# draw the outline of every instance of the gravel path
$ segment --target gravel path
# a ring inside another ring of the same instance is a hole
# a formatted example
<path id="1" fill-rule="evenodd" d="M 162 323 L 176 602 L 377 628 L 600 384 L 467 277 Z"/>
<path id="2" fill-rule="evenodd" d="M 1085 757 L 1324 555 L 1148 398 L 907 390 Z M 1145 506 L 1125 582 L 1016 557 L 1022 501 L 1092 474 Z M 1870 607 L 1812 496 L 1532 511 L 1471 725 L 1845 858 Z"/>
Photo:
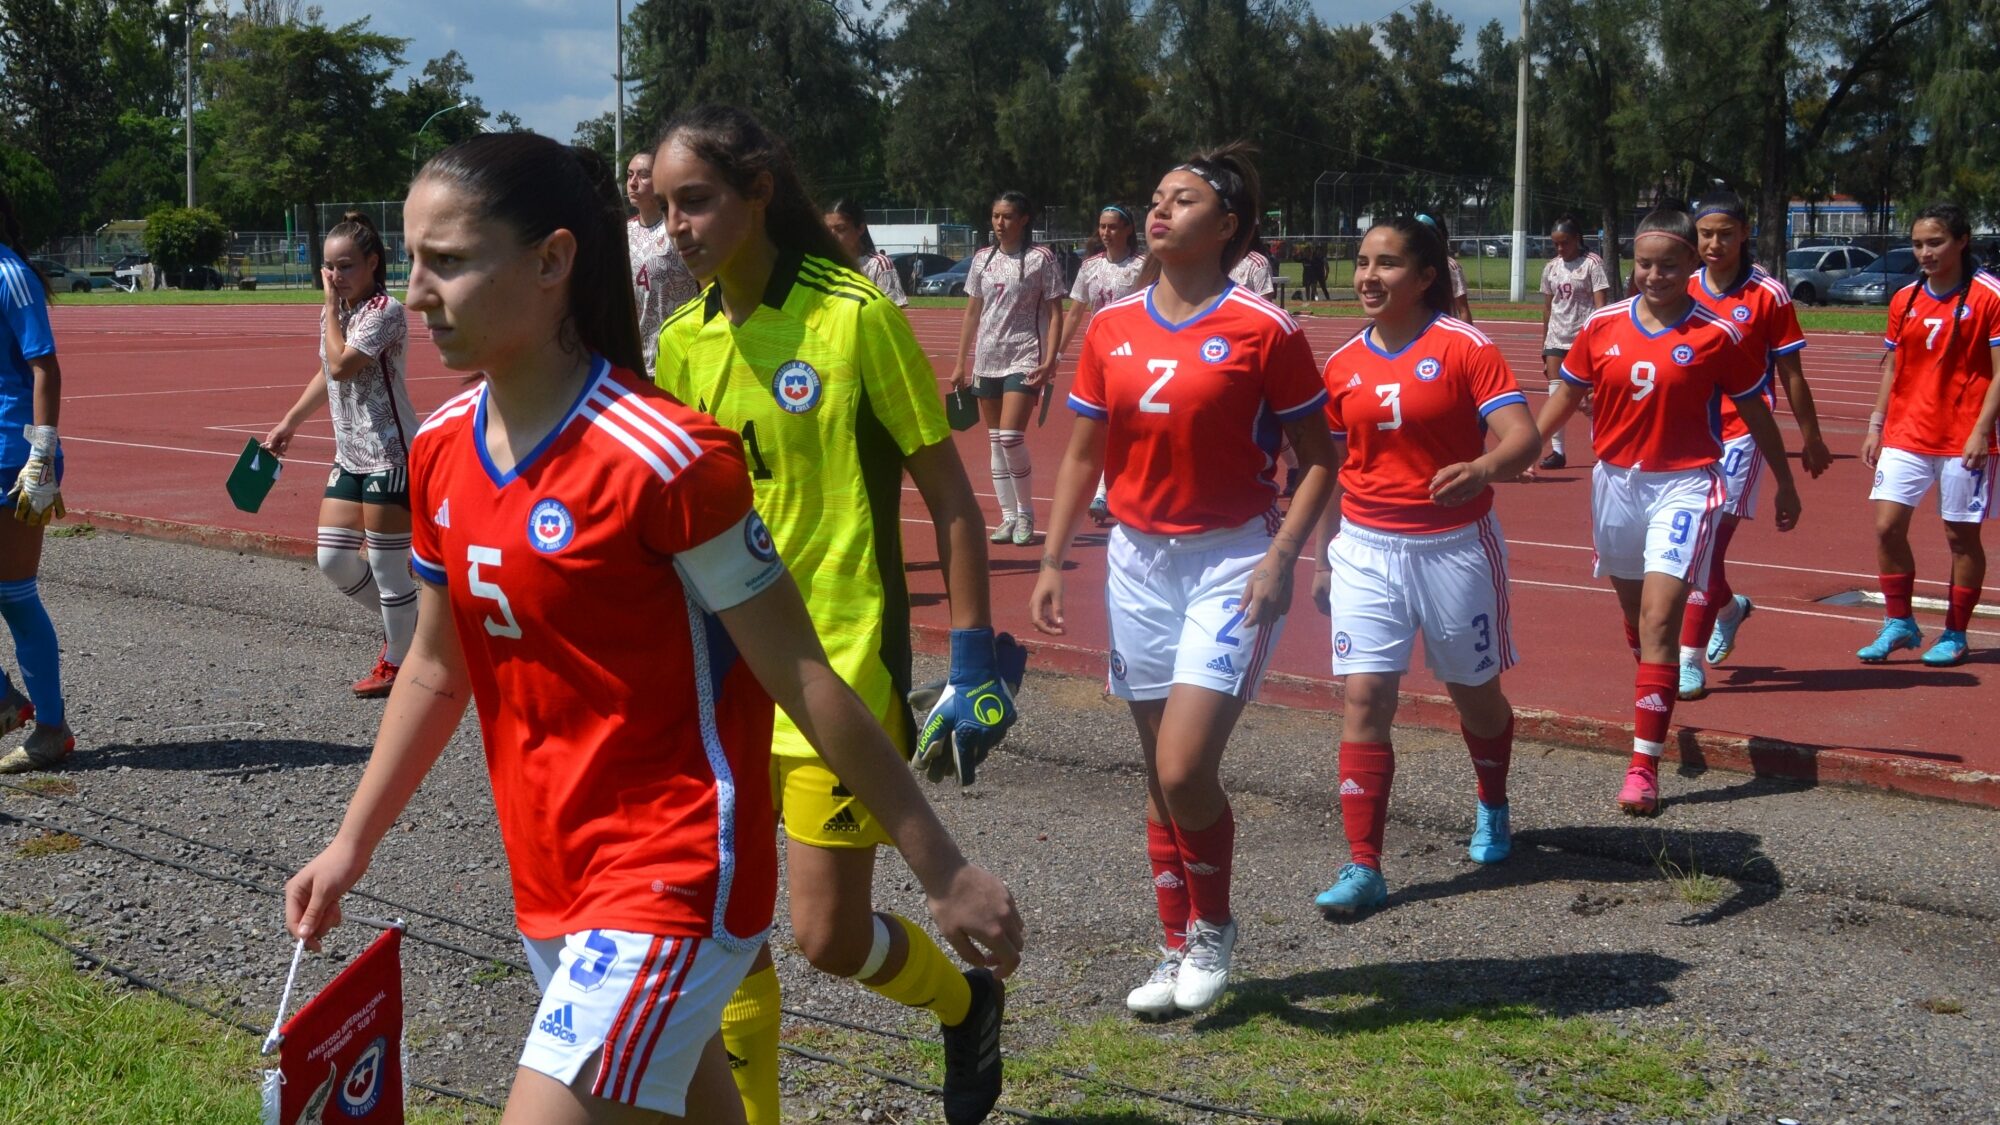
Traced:
<path id="1" fill-rule="evenodd" d="M 1610 812 L 1623 760 L 1531 744 L 1518 748 L 1513 786 L 1517 856 L 1501 869 L 1477 869 L 1462 853 L 1471 818 L 1471 772 L 1457 739 L 1403 731 L 1386 861 L 1391 907 L 1357 925 L 1329 926 L 1308 905 L 1345 855 L 1331 807 L 1333 721 L 1327 715 L 1260 707 L 1247 715 L 1226 768 L 1239 823 L 1237 975 L 1305 992 L 1338 989 L 1391 973 L 1406 994 L 1445 1004 L 1517 1001 L 1639 1029 L 1701 1033 L 1728 1121 L 1987 1121 L 2000 1119 L 2000 1072 L 1992 1035 L 2000 994 L 1993 947 L 2000 888 L 1992 863 L 1989 811 L 1717 774 L 1667 777 L 1667 812 L 1643 825 Z M 374 657 L 369 623 L 304 564 L 99 534 L 50 541 L 42 587 L 62 635 L 79 752 L 61 776 L 83 807 L 0 789 L 0 906 L 56 917 L 104 957 L 267 1021 L 290 953 L 274 888 L 330 836 L 359 772 L 380 710 L 344 690 Z M 1010 1038 L 1017 1045 L 1050 1038 L 1057 1022 L 1118 1013 L 1153 943 L 1131 722 L 1089 682 L 1041 677 L 1024 700 L 1025 718 L 970 796 L 947 795 L 938 806 L 970 853 L 1010 880 L 1031 928 L 1032 957 L 1010 988 Z M 468 721 L 381 851 L 362 889 L 403 904 L 412 935 L 518 963 L 506 878 L 475 733 Z M 414 1076 L 493 1097 L 503 1092 L 534 996 L 528 977 L 416 941 L 405 947 Z M 818 1120 L 929 1121 L 927 1097 L 826 1067 L 787 1060 L 787 1111 Z M 776 941 L 789 1007 L 921 1034 L 923 1021 L 806 968 L 780 928 Z M 1722 901 L 1694 911 L 1677 898 L 1654 864 L 1662 848 L 1676 862 L 1726 879 Z M 58 826 L 213 874 L 198 874 L 98 846 L 29 858 L 16 845 Z M 886 859 L 878 878 L 880 904 L 920 917 L 921 904 L 900 861 Z M 351 955 L 369 935 L 353 927 L 331 946 Z M 338 968 L 338 956 L 311 962 L 314 987 Z M 144 830 L 116 817 L 168 828 L 200 844 Z M 1161 1121 L 1208 1119 L 1162 1105 Z M 396 907 L 350 903 L 352 911 L 391 916 Z M 425 919 L 415 906 L 475 927 Z"/>

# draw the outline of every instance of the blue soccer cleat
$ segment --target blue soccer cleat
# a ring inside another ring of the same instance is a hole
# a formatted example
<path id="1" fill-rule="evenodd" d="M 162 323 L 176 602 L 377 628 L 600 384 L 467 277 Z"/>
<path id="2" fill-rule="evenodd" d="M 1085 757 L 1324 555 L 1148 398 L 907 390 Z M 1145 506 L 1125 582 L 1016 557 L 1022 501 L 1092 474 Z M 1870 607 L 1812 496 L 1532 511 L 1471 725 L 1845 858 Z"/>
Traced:
<path id="1" fill-rule="evenodd" d="M 1922 644 L 1923 634 L 1913 617 L 1887 618 L 1875 640 L 1865 647 L 1857 651 L 1857 656 L 1863 663 L 1880 663 L 1886 661 L 1891 654 L 1902 649 L 1916 649 Z"/>
<path id="2" fill-rule="evenodd" d="M 1511 855 L 1511 833 L 1509 805 L 1489 806 L 1481 802 L 1476 802 L 1477 809 L 1475 830 L 1468 844 L 1468 855 L 1473 861 L 1483 864 L 1495 864 L 1505 860 Z"/>
<path id="3" fill-rule="evenodd" d="M 1921 657 L 1921 662 L 1930 667 L 1950 667 L 1961 663 L 1968 657 L 1969 649 L 1965 631 L 1947 629 L 1942 632 L 1936 642 Z"/>
<path id="4" fill-rule="evenodd" d="M 1341 868 L 1335 883 L 1315 898 L 1315 905 L 1326 915 L 1356 916 L 1380 906 L 1386 901 L 1387 893 L 1385 880 L 1376 869 L 1355 863 L 1348 863 Z"/>
<path id="5" fill-rule="evenodd" d="M 1677 698 L 1682 701 L 1692 701 L 1704 698 L 1708 693 L 1705 683 L 1705 673 L 1700 656 L 1686 653 L 1680 661 Z"/>
<path id="6" fill-rule="evenodd" d="M 1726 613 L 1718 613 L 1705 652 L 1706 662 L 1711 666 L 1723 664 L 1732 653 L 1736 643 L 1737 632 L 1755 609 L 1750 599 L 1741 595 L 1733 595 L 1734 616 L 1732 621 Z"/>

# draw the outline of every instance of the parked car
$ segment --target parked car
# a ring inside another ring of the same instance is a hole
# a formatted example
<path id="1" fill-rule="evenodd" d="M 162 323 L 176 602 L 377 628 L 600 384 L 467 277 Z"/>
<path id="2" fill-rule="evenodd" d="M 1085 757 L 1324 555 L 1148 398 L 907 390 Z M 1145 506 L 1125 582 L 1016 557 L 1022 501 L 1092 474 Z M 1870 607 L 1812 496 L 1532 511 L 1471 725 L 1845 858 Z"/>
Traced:
<path id="1" fill-rule="evenodd" d="M 213 267 L 204 265 L 189 266 L 176 273 L 170 275 L 170 281 L 173 287 L 184 290 L 221 290 L 228 281 L 221 272 Z"/>
<path id="2" fill-rule="evenodd" d="M 1834 282 L 1828 289 L 1826 296 L 1831 303 L 1861 305 L 1887 305 L 1894 293 L 1921 277 L 1913 249 L 1902 247 L 1893 249 L 1850 276 Z"/>
<path id="3" fill-rule="evenodd" d="M 1787 285 L 1794 300 L 1803 304 L 1824 303 L 1835 282 L 1858 273 L 1878 258 L 1866 249 L 1836 245 L 1801 248 L 1788 252 L 1784 261 Z"/>
<path id="4" fill-rule="evenodd" d="M 70 268 L 49 258 L 30 258 L 28 263 L 41 275 L 50 292 L 84 293 L 96 289 L 111 288 L 110 278 L 96 277 L 82 271 Z"/>
<path id="5" fill-rule="evenodd" d="M 921 252 L 907 252 L 890 256 L 890 260 L 905 294 L 916 292 L 917 282 L 922 278 L 947 271 L 954 263 L 950 257 L 940 254 Z"/>
<path id="6" fill-rule="evenodd" d="M 928 274 L 918 283 L 916 294 L 924 296 L 965 296 L 972 256 L 968 256 L 936 274 Z"/>

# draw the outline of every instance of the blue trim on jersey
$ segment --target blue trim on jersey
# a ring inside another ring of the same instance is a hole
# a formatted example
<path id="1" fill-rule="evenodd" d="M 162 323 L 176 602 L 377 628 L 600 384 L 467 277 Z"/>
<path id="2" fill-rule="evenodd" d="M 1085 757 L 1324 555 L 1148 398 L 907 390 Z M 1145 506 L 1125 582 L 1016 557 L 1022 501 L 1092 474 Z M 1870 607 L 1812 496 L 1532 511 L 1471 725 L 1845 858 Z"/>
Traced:
<path id="1" fill-rule="evenodd" d="M 417 577 L 434 586 L 443 587 L 448 585 L 446 573 L 436 565 L 424 559 L 413 550 L 410 555 L 410 565 Z"/>
<path id="2" fill-rule="evenodd" d="M 514 480 L 552 444 L 568 427 L 597 381 L 609 370 L 608 360 L 601 356 L 593 356 L 590 370 L 576 398 L 557 424 L 527 453 L 518 459 L 512 469 L 502 474 L 491 461 L 484 435 L 487 421 L 487 409 L 491 393 L 480 394 L 475 412 L 473 441 L 482 467 L 496 487 L 504 487 Z"/>
<path id="3" fill-rule="evenodd" d="M 1099 421 L 1104 421 L 1108 419 L 1108 411 L 1103 408 L 1087 403 L 1072 393 L 1068 397 L 1068 406 L 1077 414 Z"/>
<path id="4" fill-rule="evenodd" d="M 1348 439 L 1348 433 L 1344 431 L 1329 431 L 1332 438 L 1338 442 L 1346 442 Z"/>
<path id="5" fill-rule="evenodd" d="M 1587 390 L 1593 385 L 1589 382 L 1579 378 L 1573 374 L 1564 365 L 1559 367 L 1559 376 L 1568 383 Z"/>
<path id="6" fill-rule="evenodd" d="M 1750 267 L 1746 268 L 1736 282 L 1727 289 L 1719 292 L 1711 288 L 1708 283 L 1708 269 L 1704 266 L 1697 273 L 1697 281 L 1704 293 L 1715 299 L 1725 299 L 1743 291 L 1753 279 L 1755 268 L 1754 262 Z"/>
<path id="7" fill-rule="evenodd" d="M 1772 377 L 1768 368 L 1765 373 L 1752 388 L 1744 392 L 1731 395 L 1733 399 L 1740 401 L 1755 397 L 1771 389 Z"/>
<path id="8" fill-rule="evenodd" d="M 1528 403 L 1522 392 L 1514 391 L 1504 393 L 1495 397 L 1479 407 L 1479 413 L 1482 419 L 1494 412 L 1507 406 L 1517 404 L 1527 408 Z"/>
<path id="9" fill-rule="evenodd" d="M 1711 392 L 1711 399 L 1708 408 L 1710 434 L 1717 443 L 1717 457 L 1720 458 L 1725 447 L 1722 440 L 1723 422 L 1721 405 L 1724 393 L 1718 385 Z"/>
<path id="10" fill-rule="evenodd" d="M 1367 348 L 1384 359 L 1394 360 L 1406 353 L 1420 341 L 1443 314 L 1435 314 L 1415 336 L 1401 348 L 1392 353 L 1384 350 L 1374 342 L 1374 324 L 1370 324 L 1362 333 L 1362 341 Z"/>
<path id="11" fill-rule="evenodd" d="M 1329 394 L 1322 388 L 1313 398 L 1298 406 L 1287 410 L 1273 412 L 1281 422 L 1294 422 L 1309 416 L 1314 410 L 1323 410 Z"/>
<path id="12" fill-rule="evenodd" d="M 1925 294 L 1935 300 L 1944 301 L 1953 297 L 1968 284 L 1970 279 L 1962 280 L 1961 285 L 1956 287 L 1944 294 L 1938 294 L 1931 289 L 1928 277 L 1924 277 L 1919 282 Z"/>
<path id="13" fill-rule="evenodd" d="M 1637 315 L 1637 306 L 1643 298 L 1632 298 L 1628 307 L 1628 314 L 1635 328 L 1647 339 L 1657 339 L 1684 325 L 1697 314 L 1697 310 L 1701 307 L 1699 302 L 1690 298 L 1688 309 L 1681 318 L 1672 324 L 1664 326 L 1659 332 L 1648 332 Z"/>
<path id="14" fill-rule="evenodd" d="M 33 404 L 35 377 L 31 361 L 56 354 L 42 278 L 24 259 L 8 247 L 0 246 L 0 465 L 19 465 L 26 462 L 31 448 L 22 430 L 35 422 Z"/>
<path id="15" fill-rule="evenodd" d="M 1148 313 L 1156 323 L 1170 332 L 1177 332 L 1198 322 L 1217 309 L 1236 286 L 1235 282 L 1226 280 L 1223 290 L 1207 305 L 1182 322 L 1175 323 L 1162 316 L 1154 306 L 1153 297 L 1157 284 L 1147 287 L 1144 304 Z"/>
<path id="16" fill-rule="evenodd" d="M 1802 339 L 1796 343 L 1772 349 L 1770 353 L 1773 356 L 1780 356 L 1792 354 L 1804 349 L 1808 342 Z"/>

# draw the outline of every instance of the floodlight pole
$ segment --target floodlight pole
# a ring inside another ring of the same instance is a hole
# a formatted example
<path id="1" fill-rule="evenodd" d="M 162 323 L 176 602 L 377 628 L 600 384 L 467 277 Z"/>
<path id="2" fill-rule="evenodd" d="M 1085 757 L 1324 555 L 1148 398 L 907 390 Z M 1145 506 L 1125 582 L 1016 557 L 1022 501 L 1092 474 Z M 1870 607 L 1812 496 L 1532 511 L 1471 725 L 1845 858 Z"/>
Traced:
<path id="1" fill-rule="evenodd" d="M 1530 42 L 1529 38 L 1530 0 L 1521 0 L 1517 69 L 1517 110 L 1515 156 L 1513 229 L 1509 293 L 1510 302 L 1521 303 L 1525 297 L 1527 230 L 1527 160 L 1528 94 L 1530 70 Z"/>
<path id="2" fill-rule="evenodd" d="M 614 121 L 614 160 L 623 162 L 624 157 L 623 132 L 623 103 L 624 85 L 622 31 L 623 21 L 622 11 L 623 7 L 622 0 L 617 0 L 616 7 L 617 14 L 614 35 L 616 47 L 616 91 Z"/>
<path id="3" fill-rule="evenodd" d="M 195 166 L 193 134 L 192 99 L 193 95 L 192 80 L 193 49 L 192 34 L 195 21 L 194 4 L 189 4 L 184 21 L 185 78 L 184 95 L 185 187 L 186 207 L 192 209 L 195 205 Z"/>

